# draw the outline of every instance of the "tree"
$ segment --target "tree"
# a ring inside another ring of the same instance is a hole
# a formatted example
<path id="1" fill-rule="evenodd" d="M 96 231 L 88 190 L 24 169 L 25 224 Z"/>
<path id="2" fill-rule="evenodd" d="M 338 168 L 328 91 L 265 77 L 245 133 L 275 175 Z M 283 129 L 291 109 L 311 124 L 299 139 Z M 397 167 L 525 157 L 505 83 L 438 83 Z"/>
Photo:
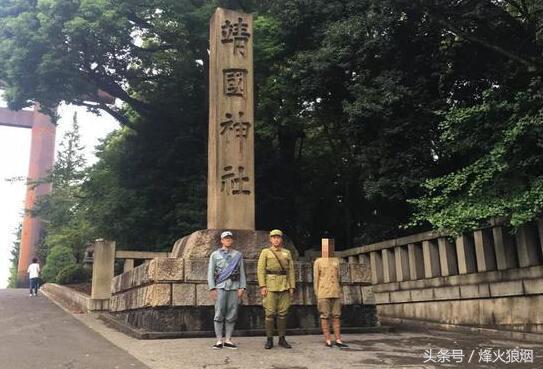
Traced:
<path id="1" fill-rule="evenodd" d="M 278 24 L 279 38 L 285 45 L 272 65 L 264 83 L 268 90 L 259 92 L 258 117 L 276 146 L 266 151 L 257 147 L 257 153 L 268 158 L 263 174 L 264 192 L 271 192 L 269 208 L 265 207 L 267 223 L 278 222 L 292 233 L 305 236 L 297 241 L 316 244 L 321 236 L 332 235 L 344 246 L 400 235 L 402 231 L 399 225 L 408 220 L 411 210 L 405 199 L 418 193 L 422 179 L 437 173 L 438 164 L 431 154 L 439 150 L 436 143 L 439 118 L 435 111 L 446 107 L 446 98 L 439 89 L 439 78 L 443 65 L 439 58 L 443 30 L 435 23 L 424 22 L 424 13 L 414 8 L 398 9 L 386 1 L 314 1 L 310 2 L 282 1 L 275 3 L 271 11 Z"/>
<path id="2" fill-rule="evenodd" d="M 34 99 L 49 107 L 63 100 L 109 112 L 122 122 L 123 128 L 106 139 L 98 149 L 99 161 L 90 169 L 81 186 L 75 186 L 76 201 L 70 211 L 73 224 L 58 234 L 58 244 L 82 235 L 116 239 L 120 248 L 155 250 L 169 248 L 177 238 L 205 226 L 208 56 L 208 20 L 217 4 L 254 12 L 256 197 L 257 229 L 283 227 L 302 250 L 318 243 L 321 236 L 336 237 L 339 248 L 394 237 L 423 228 L 472 226 L 483 217 L 504 213 L 516 222 L 532 217 L 538 212 L 539 144 L 539 90 L 541 43 L 541 1 L 476 1 L 334 0 L 223 1 L 153 0 L 122 1 L 8 0 L 0 13 L 0 79 L 6 82 L 11 107 L 20 107 Z M 100 88 L 125 102 L 120 108 L 86 101 Z M 479 160 L 486 169 L 489 163 L 522 168 L 513 181 L 512 170 L 487 170 L 481 182 Z M 490 199 L 468 192 L 475 186 L 484 195 L 500 188 Z M 417 228 L 405 229 L 415 211 Z M 498 198 L 506 203 L 496 212 Z M 513 203 L 523 200 L 522 209 Z"/>
<path id="3" fill-rule="evenodd" d="M 51 193 L 40 198 L 32 211 L 32 215 L 39 218 L 44 222 L 46 235 L 42 243 L 40 253 L 45 262 L 50 250 L 56 246 L 62 246 L 70 249 L 77 261 L 81 261 L 83 256 L 83 247 L 93 234 L 92 228 L 80 210 L 82 195 L 81 186 L 85 179 L 86 172 L 83 148 L 80 141 L 79 127 L 76 114 L 74 114 L 72 128 L 66 132 L 60 144 L 53 168 L 49 176 L 41 181 L 52 183 L 53 189 Z"/>
<path id="4" fill-rule="evenodd" d="M 22 223 L 20 223 L 15 233 L 14 234 L 16 238 L 14 242 L 10 251 L 11 255 L 10 264 L 10 274 L 8 280 L 8 288 L 16 288 L 17 284 L 17 275 L 19 259 L 20 243 L 21 236 L 22 232 Z"/>
<path id="5" fill-rule="evenodd" d="M 70 266 L 74 265 L 76 261 L 73 255 L 73 251 L 68 247 L 59 245 L 52 247 L 49 253 L 46 264 L 43 268 L 42 274 L 42 278 L 47 282 L 57 283 L 57 277 L 62 270 Z"/>
<path id="6" fill-rule="evenodd" d="M 427 2 L 418 1 L 422 7 L 455 36 L 448 48 L 453 56 L 473 49 L 469 57 L 477 56 L 477 64 L 482 69 L 476 69 L 475 77 L 458 79 L 452 92 L 450 108 L 443 112 L 443 120 L 440 126 L 440 139 L 443 144 L 442 160 L 451 163 L 449 171 L 425 182 L 425 195 L 413 201 L 417 208 L 414 222 L 428 222 L 437 228 L 457 233 L 478 227 L 490 218 L 505 218 L 514 226 L 529 222 L 540 216 L 543 208 L 543 164 L 541 153 L 543 138 L 542 101 L 542 84 L 543 72 L 540 56 L 543 52 L 542 31 L 542 19 L 543 3 L 539 1 L 490 1 L 478 2 L 458 1 L 453 4 L 438 2 L 432 5 Z"/>
<path id="7" fill-rule="evenodd" d="M 104 111 L 112 115 L 122 123 L 136 129 L 129 118 L 131 111 L 152 119 L 170 119 L 182 112 L 161 109 L 152 98 L 153 94 L 142 94 L 143 91 L 156 91 L 162 85 L 176 83 L 176 69 L 169 68 L 172 64 L 196 67 L 194 55 L 204 55 L 207 44 L 189 44 L 191 33 L 200 31 L 190 27 L 195 25 L 193 10 L 199 8 L 191 1 L 135 0 L 81 0 L 77 1 L 55 0 L 37 2 L 32 0 L 3 0 L 0 16 L 0 79 L 5 86 L 5 96 L 11 109 L 19 109 L 28 105 L 30 101 L 39 101 L 44 109 L 54 115 L 53 108 L 63 101 L 87 107 L 93 111 Z M 127 106 L 120 108 L 100 102 L 99 89 L 124 102 Z"/>

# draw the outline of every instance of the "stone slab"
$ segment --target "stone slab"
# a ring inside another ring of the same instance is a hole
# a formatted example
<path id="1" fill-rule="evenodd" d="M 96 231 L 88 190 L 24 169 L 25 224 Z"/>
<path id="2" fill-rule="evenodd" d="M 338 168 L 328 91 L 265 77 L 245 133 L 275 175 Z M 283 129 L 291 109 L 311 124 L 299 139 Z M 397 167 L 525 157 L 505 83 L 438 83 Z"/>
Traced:
<path id="1" fill-rule="evenodd" d="M 187 282 L 207 282 L 208 264 L 210 260 L 201 258 L 202 259 L 185 259 L 185 276 Z"/>
<path id="2" fill-rule="evenodd" d="M 304 292 L 303 287 L 305 287 L 301 284 L 298 284 L 294 292 L 291 296 L 291 304 L 294 305 L 304 305 Z"/>
<path id="3" fill-rule="evenodd" d="M 460 298 L 460 287 L 458 286 L 450 286 L 452 287 L 448 287 L 434 288 L 434 295 L 436 300 L 455 300 Z"/>
<path id="4" fill-rule="evenodd" d="M 494 283 L 489 283 L 490 289 L 490 293 L 492 297 L 512 296 L 517 295 L 522 295 L 524 292 L 522 281 L 517 281 L 502 282 Z"/>
<path id="5" fill-rule="evenodd" d="M 478 285 L 479 291 L 479 297 L 484 298 L 490 297 L 490 285 L 487 283 L 483 283 Z"/>
<path id="6" fill-rule="evenodd" d="M 460 290 L 460 297 L 463 299 L 478 298 L 479 296 L 479 286 L 477 285 L 462 285 L 464 286 L 459 286 Z"/>
<path id="7" fill-rule="evenodd" d="M 390 299 L 391 303 L 399 303 L 410 302 L 411 300 L 411 296 L 410 291 L 396 291 L 390 293 Z"/>
<path id="8" fill-rule="evenodd" d="M 362 304 L 362 297 L 361 293 L 360 286 L 356 285 L 346 285 L 348 286 L 343 286 L 342 303 L 345 305 Z"/>
<path id="9" fill-rule="evenodd" d="M 153 259 L 149 262 L 148 271 L 151 280 L 158 282 L 167 281 L 183 281 L 184 275 L 184 265 L 185 261 L 181 258 L 166 258 L 162 257 Z"/>
<path id="10" fill-rule="evenodd" d="M 340 265 L 340 280 L 342 284 L 347 283 L 351 283 L 351 275 L 350 271 L 349 264 L 345 262 L 341 262 Z"/>
<path id="11" fill-rule="evenodd" d="M 251 283 L 250 282 L 247 286 L 246 292 L 242 298 L 242 303 L 245 305 L 261 305 L 262 303 L 262 298 L 260 294 L 260 290 L 257 284 Z"/>
<path id="12" fill-rule="evenodd" d="M 167 306 L 171 305 L 171 284 L 154 284 L 145 288 L 145 298 L 144 307 L 152 307 Z"/>
<path id="13" fill-rule="evenodd" d="M 369 264 L 349 263 L 349 266 L 351 274 L 351 283 L 358 283 L 371 284 L 371 272 Z"/>
<path id="14" fill-rule="evenodd" d="M 411 300 L 414 301 L 430 301 L 434 299 L 434 289 L 432 288 L 426 288 L 428 289 L 423 289 L 411 290 Z"/>
<path id="15" fill-rule="evenodd" d="M 257 261 L 255 260 L 245 260 L 244 258 L 244 264 L 246 276 L 246 280 L 249 282 L 256 282 L 258 277 L 257 276 Z"/>
<path id="16" fill-rule="evenodd" d="M 182 284 L 173 284 L 172 287 L 173 288 L 172 295 L 172 306 L 194 306 L 196 303 L 196 284 L 188 283 Z"/>
<path id="17" fill-rule="evenodd" d="M 308 284 L 304 286 L 304 303 L 307 305 L 316 305 L 317 303 L 313 285 L 312 284 Z"/>
<path id="18" fill-rule="evenodd" d="M 380 293 L 375 293 L 374 295 L 375 303 L 378 304 L 386 304 L 390 303 L 390 294 L 387 292 L 382 292 Z"/>
<path id="19" fill-rule="evenodd" d="M 363 304 L 369 304 L 373 305 L 377 302 L 375 302 L 375 298 L 374 291 L 372 286 L 362 286 L 361 289 Z"/>
<path id="20" fill-rule="evenodd" d="M 543 294 L 543 280 L 541 279 L 533 279 L 531 280 L 524 280 L 523 283 L 525 293 L 530 295 L 533 294 Z"/>
<path id="21" fill-rule="evenodd" d="M 214 306 L 214 302 L 211 297 L 210 294 L 209 289 L 207 284 L 197 284 L 196 287 L 196 303 L 199 307 L 202 306 Z"/>

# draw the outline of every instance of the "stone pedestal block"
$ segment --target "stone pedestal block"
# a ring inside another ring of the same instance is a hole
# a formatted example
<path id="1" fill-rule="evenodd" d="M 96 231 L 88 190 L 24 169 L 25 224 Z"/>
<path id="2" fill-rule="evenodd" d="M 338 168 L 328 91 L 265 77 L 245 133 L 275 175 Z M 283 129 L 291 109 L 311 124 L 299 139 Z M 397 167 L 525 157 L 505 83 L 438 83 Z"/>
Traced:
<path id="1" fill-rule="evenodd" d="M 183 258 L 187 260 L 200 259 L 208 259 L 212 252 L 220 247 L 220 234 L 225 230 L 221 229 L 209 229 L 197 231 L 176 241 L 170 256 L 174 258 Z M 269 233 L 265 231 L 237 230 L 231 230 L 234 236 L 234 247 L 238 250 L 243 253 L 245 260 L 257 260 L 261 250 L 269 246 Z M 294 245 L 286 235 L 284 238 L 284 247 L 290 251 L 296 260 L 298 257 L 298 253 Z"/>

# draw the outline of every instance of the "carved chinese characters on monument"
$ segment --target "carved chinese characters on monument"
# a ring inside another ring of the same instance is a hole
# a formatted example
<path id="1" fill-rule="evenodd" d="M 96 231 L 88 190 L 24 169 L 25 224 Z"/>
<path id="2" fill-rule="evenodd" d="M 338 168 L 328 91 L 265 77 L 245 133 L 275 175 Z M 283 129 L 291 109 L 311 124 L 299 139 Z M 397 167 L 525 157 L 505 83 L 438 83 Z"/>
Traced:
<path id="1" fill-rule="evenodd" d="M 247 70 L 243 69 L 223 69 L 223 76 L 224 94 L 227 96 L 235 96 L 244 97 L 245 92 L 246 88 L 246 78 Z"/>
<path id="2" fill-rule="evenodd" d="M 251 126 L 251 123 L 247 121 L 244 121 L 243 117 L 244 113 L 240 111 L 235 119 L 231 113 L 226 113 L 224 121 L 220 123 L 220 135 L 225 138 L 226 144 L 230 143 L 230 139 L 233 138 L 237 139 L 239 142 L 239 152 L 243 154 L 243 144 L 247 139 L 248 134 Z"/>
<path id="3" fill-rule="evenodd" d="M 245 168 L 241 166 L 237 167 L 237 172 L 232 166 L 228 166 L 224 168 L 224 173 L 221 178 L 221 192 L 226 192 L 226 194 L 238 195 L 239 194 L 249 195 L 252 192 L 249 190 L 244 188 L 244 183 L 249 181 L 249 177 L 245 175 Z"/>
<path id="4" fill-rule="evenodd" d="M 210 24 L 210 111 L 209 129 L 210 141 L 208 147 L 209 158 L 208 193 L 208 228 L 216 228 L 254 229 L 254 198 L 255 194 L 254 171 L 254 117 L 253 94 L 253 19 L 251 15 L 236 10 L 217 8 Z"/>
<path id="5" fill-rule="evenodd" d="M 227 19 L 221 27 L 221 33 L 222 37 L 221 42 L 224 44 L 233 44 L 233 52 L 234 54 L 238 53 L 244 57 L 247 43 L 251 35 L 248 31 L 248 23 L 244 22 L 243 18 L 239 17 L 236 23 L 234 23 Z"/>

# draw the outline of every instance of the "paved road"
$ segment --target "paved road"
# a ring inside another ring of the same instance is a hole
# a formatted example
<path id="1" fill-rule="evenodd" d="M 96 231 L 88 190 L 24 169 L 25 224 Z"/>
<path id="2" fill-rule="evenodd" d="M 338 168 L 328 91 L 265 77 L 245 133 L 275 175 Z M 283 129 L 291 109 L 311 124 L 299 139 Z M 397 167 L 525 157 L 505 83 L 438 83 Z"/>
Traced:
<path id="1" fill-rule="evenodd" d="M 29 297 L 27 289 L 0 289 L 0 369 L 148 369 L 148 367 L 89 328 L 53 303 L 46 296 Z"/>
<path id="2" fill-rule="evenodd" d="M 328 349 L 322 346 L 322 338 L 317 335 L 289 337 L 293 350 L 278 349 L 264 350 L 262 337 L 235 337 L 240 349 L 236 351 L 225 350 L 215 351 L 211 349 L 212 339 L 200 338 L 190 339 L 136 340 L 106 326 L 93 315 L 83 314 L 72 315 L 63 311 L 43 296 L 31 299 L 25 290 L 0 290 L 0 369 L 127 369 L 328 369 L 362 368 L 367 369 L 401 369 L 482 368 L 531 369 L 543 367 L 543 345 L 539 344 L 491 338 L 479 335 L 427 330 L 344 335 L 345 340 L 352 345 L 349 350 Z M 493 353 L 516 348 L 533 350 L 534 358 L 533 363 L 480 363 L 477 355 L 467 364 L 468 356 L 483 349 L 490 349 Z M 424 353 L 430 350 L 436 355 L 438 349 L 459 350 L 466 356 L 462 363 L 445 363 L 425 362 Z"/>
<path id="3" fill-rule="evenodd" d="M 235 337 L 235 342 L 239 343 L 239 350 L 212 350 L 213 338 L 146 340 L 138 340 L 127 336 L 104 325 L 104 323 L 91 316 L 83 314 L 76 317 L 118 346 L 124 348 L 131 354 L 153 369 L 393 369 L 476 369 L 491 369 L 495 368 L 514 369 L 543 369 L 543 345 L 539 344 L 492 338 L 487 336 L 430 330 L 405 330 L 389 333 L 348 334 L 343 337 L 352 347 L 346 350 L 324 348 L 320 335 L 294 336 L 288 338 L 294 349 L 288 350 L 277 347 L 272 350 L 263 349 L 264 339 L 261 337 Z M 533 363 L 479 363 L 479 350 L 491 350 L 492 356 L 505 350 L 517 348 L 533 350 L 534 358 Z M 449 363 L 436 363 L 425 359 L 424 355 L 427 350 L 432 350 L 434 358 L 440 349 L 459 350 L 465 356 L 460 364 L 451 359 Z"/>

